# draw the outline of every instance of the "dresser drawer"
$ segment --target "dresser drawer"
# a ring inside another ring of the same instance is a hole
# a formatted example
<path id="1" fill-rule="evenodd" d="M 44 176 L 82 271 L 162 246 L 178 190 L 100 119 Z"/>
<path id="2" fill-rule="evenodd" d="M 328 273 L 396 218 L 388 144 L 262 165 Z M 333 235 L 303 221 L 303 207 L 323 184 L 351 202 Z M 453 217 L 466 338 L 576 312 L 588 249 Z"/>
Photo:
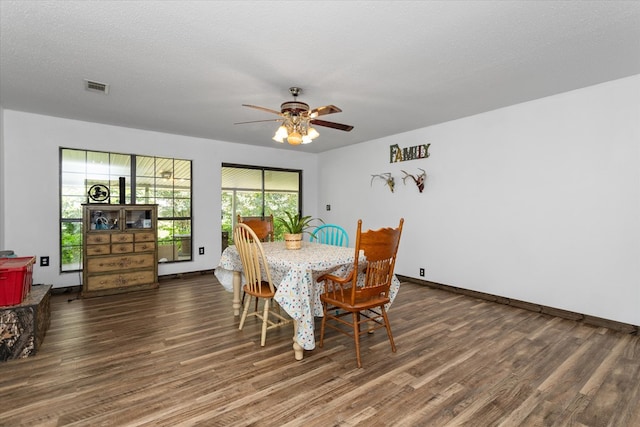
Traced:
<path id="1" fill-rule="evenodd" d="M 134 241 L 134 236 L 130 233 L 116 233 L 118 234 L 113 234 L 111 238 L 111 243 L 129 243 Z"/>
<path id="2" fill-rule="evenodd" d="M 119 244 L 112 244 L 111 246 L 111 250 L 113 254 L 125 254 L 133 252 L 134 247 L 133 243 L 121 243 Z"/>
<path id="3" fill-rule="evenodd" d="M 130 269 L 138 269 L 149 268 L 155 271 L 155 258 L 153 253 L 146 254 L 142 254 L 119 256 L 96 257 L 86 260 L 87 266 L 91 273 L 98 273 Z"/>
<path id="4" fill-rule="evenodd" d="M 86 284 L 88 292 L 89 291 L 123 288 L 151 283 L 155 282 L 154 271 L 150 270 L 144 270 L 142 271 L 132 272 L 89 276 Z"/>
<path id="5" fill-rule="evenodd" d="M 106 233 L 97 233 L 95 234 L 87 234 L 86 239 L 86 245 L 101 244 L 110 243 L 110 234 Z"/>
<path id="6" fill-rule="evenodd" d="M 149 232 L 138 232 L 140 233 L 135 233 L 135 241 L 136 243 L 141 242 L 153 242 L 157 239 L 155 233 Z"/>
<path id="7" fill-rule="evenodd" d="M 88 245 L 86 249 L 87 256 L 104 255 L 109 255 L 111 252 L 111 245 L 107 244 L 91 244 L 93 245 Z"/>
<path id="8" fill-rule="evenodd" d="M 141 243 L 135 243 L 134 248 L 135 246 L 135 251 L 136 253 L 141 252 L 153 252 L 155 249 L 155 243 L 153 242 L 143 242 Z"/>

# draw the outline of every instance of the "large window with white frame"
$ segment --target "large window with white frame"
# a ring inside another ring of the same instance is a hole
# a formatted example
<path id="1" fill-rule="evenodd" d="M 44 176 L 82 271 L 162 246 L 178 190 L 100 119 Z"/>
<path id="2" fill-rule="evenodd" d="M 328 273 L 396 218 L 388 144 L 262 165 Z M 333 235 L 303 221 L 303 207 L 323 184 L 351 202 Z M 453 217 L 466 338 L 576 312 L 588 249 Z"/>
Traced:
<path id="1" fill-rule="evenodd" d="M 82 270 L 82 204 L 88 202 L 88 192 L 93 185 L 100 184 L 107 186 L 111 192 L 105 203 L 118 204 L 120 200 L 120 178 L 124 178 L 124 202 L 128 204 L 158 204 L 158 253 L 160 262 L 192 261 L 192 181 L 192 162 L 188 160 L 106 152 L 60 148 L 60 272 L 67 272 Z"/>

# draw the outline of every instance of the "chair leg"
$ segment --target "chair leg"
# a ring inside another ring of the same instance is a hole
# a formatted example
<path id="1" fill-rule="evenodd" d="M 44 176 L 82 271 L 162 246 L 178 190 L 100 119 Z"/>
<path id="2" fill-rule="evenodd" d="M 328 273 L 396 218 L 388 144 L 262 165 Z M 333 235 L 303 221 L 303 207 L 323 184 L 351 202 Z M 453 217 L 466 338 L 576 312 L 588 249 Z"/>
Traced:
<path id="1" fill-rule="evenodd" d="M 381 310 L 384 320 L 387 333 L 391 345 L 392 351 L 392 352 L 396 352 L 396 347 L 393 338 L 390 326 L 390 323 L 385 309 L 382 305 Z"/>
<path id="2" fill-rule="evenodd" d="M 362 367 L 361 363 L 360 348 L 360 331 L 359 324 L 360 316 L 359 312 L 352 312 L 353 321 L 354 333 L 355 346 L 357 361 L 358 368 Z"/>
<path id="3" fill-rule="evenodd" d="M 239 330 L 242 330 L 243 326 L 247 316 L 250 303 L 251 303 L 251 299 L 252 297 L 250 296 L 248 301 L 244 304 L 244 308 L 242 316 L 240 321 Z"/>
<path id="4" fill-rule="evenodd" d="M 244 304 L 246 293 L 247 292 L 243 292 L 243 294 L 241 302 L 241 306 L 245 305 Z M 255 310 L 257 313 L 258 309 L 258 300 L 256 297 L 255 306 Z"/>
<path id="5" fill-rule="evenodd" d="M 261 340 L 261 346 L 265 346 L 266 340 L 266 336 L 268 324 L 269 306 L 270 299 L 266 298 L 265 297 L 264 302 L 263 319 L 262 329 Z"/>

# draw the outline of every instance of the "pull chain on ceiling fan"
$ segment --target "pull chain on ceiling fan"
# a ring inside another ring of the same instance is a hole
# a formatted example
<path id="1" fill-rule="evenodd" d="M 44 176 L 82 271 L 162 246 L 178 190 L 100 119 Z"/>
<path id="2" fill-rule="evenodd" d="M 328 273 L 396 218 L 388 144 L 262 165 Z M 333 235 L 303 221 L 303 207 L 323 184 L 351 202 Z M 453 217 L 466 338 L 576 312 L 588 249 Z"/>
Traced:
<path id="1" fill-rule="evenodd" d="M 298 101 L 297 96 L 303 91 L 298 87 L 291 87 L 289 90 L 295 100 L 282 103 L 280 112 L 268 108 L 246 104 L 242 104 L 243 106 L 260 110 L 276 114 L 282 117 L 278 119 L 241 122 L 234 124 L 241 124 L 270 121 L 279 121 L 283 123 L 277 130 L 273 138 L 277 142 L 283 143 L 285 139 L 292 145 L 307 144 L 319 136 L 317 130 L 310 125 L 322 126 L 344 131 L 351 131 L 353 126 L 316 119 L 316 117 L 323 115 L 342 112 L 342 110 L 333 105 L 328 105 L 310 110 L 308 104 Z"/>

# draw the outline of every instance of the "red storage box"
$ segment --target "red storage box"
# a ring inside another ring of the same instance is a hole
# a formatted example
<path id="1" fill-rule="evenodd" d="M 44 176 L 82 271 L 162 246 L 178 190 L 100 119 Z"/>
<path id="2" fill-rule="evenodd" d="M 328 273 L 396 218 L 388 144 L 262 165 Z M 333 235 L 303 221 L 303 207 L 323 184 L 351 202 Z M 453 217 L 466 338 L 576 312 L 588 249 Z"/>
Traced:
<path id="1" fill-rule="evenodd" d="M 35 257 L 17 257 L 15 258 L 6 258 L 0 259 L 0 306 L 7 306 L 20 304 L 31 291 L 32 281 L 33 266 L 35 262 Z"/>

